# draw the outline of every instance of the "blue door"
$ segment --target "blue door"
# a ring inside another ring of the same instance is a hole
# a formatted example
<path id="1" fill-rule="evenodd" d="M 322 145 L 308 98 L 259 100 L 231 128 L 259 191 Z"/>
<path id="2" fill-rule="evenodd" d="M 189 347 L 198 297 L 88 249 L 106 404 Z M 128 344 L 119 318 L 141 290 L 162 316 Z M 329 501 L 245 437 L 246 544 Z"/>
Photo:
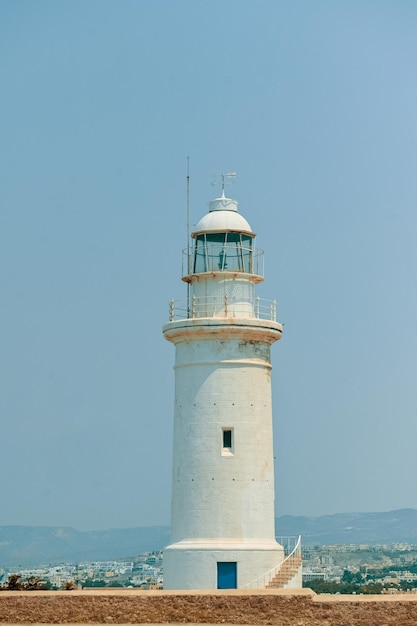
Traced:
<path id="1" fill-rule="evenodd" d="M 233 589 L 237 588 L 237 562 L 217 562 L 217 589 Z"/>

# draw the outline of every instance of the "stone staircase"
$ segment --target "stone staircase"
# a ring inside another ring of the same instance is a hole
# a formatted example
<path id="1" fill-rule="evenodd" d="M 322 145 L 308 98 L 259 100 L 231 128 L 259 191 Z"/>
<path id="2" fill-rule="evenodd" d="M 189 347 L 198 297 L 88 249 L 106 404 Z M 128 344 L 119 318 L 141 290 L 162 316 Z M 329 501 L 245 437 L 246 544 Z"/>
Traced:
<path id="1" fill-rule="evenodd" d="M 245 588 L 252 589 L 273 589 L 289 587 L 296 588 L 302 588 L 302 563 L 301 540 L 301 536 L 297 537 L 277 537 L 277 541 L 284 547 L 284 553 L 286 556 L 282 562 L 276 567 L 258 578 L 245 585 Z"/>
<path id="2" fill-rule="evenodd" d="M 271 580 L 266 586 L 267 589 L 278 588 L 284 588 L 291 580 L 299 570 L 301 566 L 302 562 L 302 558 L 300 554 L 292 554 L 284 560 L 281 566 Z"/>

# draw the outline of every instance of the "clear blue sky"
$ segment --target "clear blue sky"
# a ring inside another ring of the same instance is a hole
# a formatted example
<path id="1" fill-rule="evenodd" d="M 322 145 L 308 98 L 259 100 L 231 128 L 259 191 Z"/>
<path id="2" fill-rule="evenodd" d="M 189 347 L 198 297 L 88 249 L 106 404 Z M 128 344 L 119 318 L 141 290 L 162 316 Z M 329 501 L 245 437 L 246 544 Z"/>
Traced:
<path id="1" fill-rule="evenodd" d="M 413 0 L 122 0 L 2 0 L 0 7 L 0 464 L 2 477 L 0 524 L 63 525 L 92 529 L 169 523 L 170 507 L 174 348 L 161 337 L 171 297 L 185 298 L 181 274 L 181 249 L 186 246 L 185 180 L 187 154 L 191 160 L 191 220 L 194 224 L 207 210 L 213 173 L 234 170 L 239 175 L 230 193 L 257 234 L 258 246 L 265 250 L 266 280 L 259 290 L 261 297 L 277 298 L 280 321 L 285 322 L 285 336 L 273 349 L 273 377 L 277 515 L 372 511 L 417 506 L 417 330 L 416 268 L 417 264 L 417 3 Z"/>

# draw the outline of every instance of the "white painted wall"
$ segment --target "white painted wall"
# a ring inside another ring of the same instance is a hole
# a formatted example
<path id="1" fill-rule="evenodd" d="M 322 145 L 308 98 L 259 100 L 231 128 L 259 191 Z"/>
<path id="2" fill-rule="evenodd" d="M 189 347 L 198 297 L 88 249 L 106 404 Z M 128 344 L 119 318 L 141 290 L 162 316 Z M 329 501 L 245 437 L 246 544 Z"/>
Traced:
<path id="1" fill-rule="evenodd" d="M 270 344 L 280 337 L 281 327 L 278 323 L 248 320 L 233 323 L 229 320 L 195 320 L 168 323 L 164 328 L 165 336 L 176 344 L 175 383 L 174 447 L 172 510 L 172 545 L 164 552 L 164 585 L 165 589 L 216 588 L 216 561 L 238 561 L 238 587 L 243 586 L 277 566 L 283 560 L 283 550 L 274 540 L 274 466 L 272 442 L 272 407 L 270 377 Z M 223 449 L 222 431 L 225 427 L 233 430 L 233 454 Z"/>
<path id="2" fill-rule="evenodd" d="M 173 544 L 164 550 L 164 589 L 217 589 L 217 562 L 231 561 L 237 563 L 237 588 L 243 588 L 259 576 L 270 571 L 283 560 L 283 549 L 273 541 L 269 546 L 265 545 L 264 549 L 247 546 L 234 546 L 230 543 L 225 545 L 221 550 L 219 545 L 211 544 L 188 544 L 184 543 Z"/>
<path id="3" fill-rule="evenodd" d="M 195 317 L 224 316 L 225 315 L 236 318 L 249 318 L 254 317 L 254 286 L 253 282 L 247 279 L 252 275 L 246 274 L 238 275 L 227 272 L 220 272 L 214 276 L 210 275 L 200 275 L 198 281 L 194 281 L 192 285 L 192 294 L 195 298 Z"/>

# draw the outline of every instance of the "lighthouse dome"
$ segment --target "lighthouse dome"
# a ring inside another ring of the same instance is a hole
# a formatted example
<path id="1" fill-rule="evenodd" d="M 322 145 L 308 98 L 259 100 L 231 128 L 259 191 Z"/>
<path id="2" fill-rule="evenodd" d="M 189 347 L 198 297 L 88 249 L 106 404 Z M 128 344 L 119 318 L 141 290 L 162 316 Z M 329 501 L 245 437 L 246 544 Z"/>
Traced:
<path id="1" fill-rule="evenodd" d="M 251 236 L 255 236 L 249 224 L 245 218 L 237 212 L 237 201 L 221 196 L 223 197 L 212 200 L 209 204 L 209 213 L 202 217 L 196 226 L 192 236 L 194 237 L 203 232 L 207 233 L 232 232 L 237 232 L 246 234 Z"/>

